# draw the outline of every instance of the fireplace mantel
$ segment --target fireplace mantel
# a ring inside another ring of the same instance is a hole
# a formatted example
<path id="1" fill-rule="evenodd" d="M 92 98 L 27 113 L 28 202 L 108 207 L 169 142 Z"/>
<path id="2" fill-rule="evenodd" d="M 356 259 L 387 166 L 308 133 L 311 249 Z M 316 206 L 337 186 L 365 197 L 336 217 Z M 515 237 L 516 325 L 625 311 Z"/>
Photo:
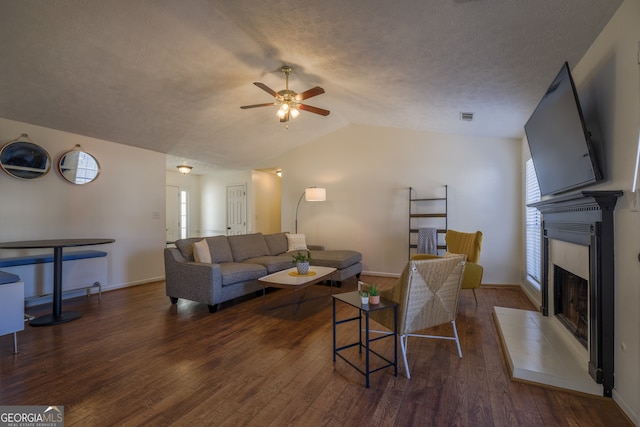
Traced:
<path id="1" fill-rule="evenodd" d="M 542 302 L 541 311 L 544 316 L 549 316 L 549 240 L 555 239 L 589 247 L 589 363 L 588 370 L 591 377 L 598 383 L 603 384 L 603 395 L 611 396 L 614 384 L 614 218 L 613 212 L 618 199 L 624 192 L 617 191 L 582 191 L 563 196 L 547 199 L 528 205 L 537 208 L 542 214 L 542 234 L 543 238 L 542 251 Z"/>

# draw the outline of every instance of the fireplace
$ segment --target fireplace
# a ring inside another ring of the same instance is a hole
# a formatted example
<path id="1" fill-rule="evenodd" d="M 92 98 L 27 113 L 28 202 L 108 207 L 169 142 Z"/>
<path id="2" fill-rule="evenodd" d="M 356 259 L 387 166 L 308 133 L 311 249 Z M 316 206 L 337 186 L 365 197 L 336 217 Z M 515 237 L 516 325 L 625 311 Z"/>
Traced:
<path id="1" fill-rule="evenodd" d="M 561 314 L 557 317 L 569 329 L 573 328 L 574 336 L 588 351 L 588 371 L 593 380 L 603 385 L 603 395 L 611 397 L 614 384 L 614 208 L 623 191 L 582 191 L 564 196 L 544 200 L 530 205 L 539 209 L 543 216 L 542 275 L 542 300 L 541 311 L 544 316 Z M 577 246 L 582 248 L 570 252 L 577 255 L 578 261 L 570 261 L 576 255 L 566 255 L 568 251 L 556 249 L 568 246 Z M 556 266 L 567 272 L 556 272 Z M 563 263 L 570 264 L 574 268 L 567 268 Z"/>
<path id="2" fill-rule="evenodd" d="M 589 322 L 588 303 L 588 280 L 585 279 L 559 266 L 554 265 L 554 313 L 562 324 L 567 328 L 580 344 L 586 348 L 588 347 L 588 326 Z"/>

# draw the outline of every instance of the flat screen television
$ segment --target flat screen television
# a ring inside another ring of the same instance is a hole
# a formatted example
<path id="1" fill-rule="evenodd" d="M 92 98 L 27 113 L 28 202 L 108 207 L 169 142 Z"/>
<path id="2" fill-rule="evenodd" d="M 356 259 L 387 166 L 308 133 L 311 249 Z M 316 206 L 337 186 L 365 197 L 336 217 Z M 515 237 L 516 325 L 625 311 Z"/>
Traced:
<path id="1" fill-rule="evenodd" d="M 525 131 L 539 184 L 541 195 L 550 195 L 562 193 L 589 185 L 602 180 L 603 176 L 593 146 L 590 133 L 587 126 L 568 64 L 565 62 L 525 126 Z"/>

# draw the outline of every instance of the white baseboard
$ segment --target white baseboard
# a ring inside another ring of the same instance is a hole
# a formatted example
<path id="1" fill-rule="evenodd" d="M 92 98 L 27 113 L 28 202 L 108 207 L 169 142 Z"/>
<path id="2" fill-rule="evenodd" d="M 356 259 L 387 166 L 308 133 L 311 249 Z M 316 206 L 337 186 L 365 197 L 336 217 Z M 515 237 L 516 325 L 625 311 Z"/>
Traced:
<path id="1" fill-rule="evenodd" d="M 529 284 L 525 282 L 524 284 L 520 284 L 521 289 L 536 308 L 539 311 L 541 304 L 541 292 L 534 288 Z"/>
<path id="2" fill-rule="evenodd" d="M 166 276 L 159 276 L 157 277 L 149 278 L 137 281 L 130 282 L 118 284 L 103 285 L 102 290 L 103 292 L 107 291 L 121 289 L 141 285 L 150 283 L 164 281 Z"/>
<path id="3" fill-rule="evenodd" d="M 614 388 L 612 395 L 613 399 L 616 403 L 632 422 L 634 425 L 639 426 L 640 424 L 640 417 L 626 401 L 618 394 Z"/>

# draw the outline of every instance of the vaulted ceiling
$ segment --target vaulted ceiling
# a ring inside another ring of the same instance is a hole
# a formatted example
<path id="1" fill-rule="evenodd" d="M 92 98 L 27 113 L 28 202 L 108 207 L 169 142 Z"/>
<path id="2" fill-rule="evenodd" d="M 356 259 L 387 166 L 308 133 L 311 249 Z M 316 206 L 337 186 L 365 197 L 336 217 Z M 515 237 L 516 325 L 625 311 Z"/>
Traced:
<path id="1" fill-rule="evenodd" d="M 183 0 L 179 1 L 81 0 L 48 1 L 25 0 L 0 2 L 0 117 L 135 146 L 169 154 L 173 165 L 187 158 L 193 166 L 235 168 L 267 167 L 275 156 L 353 123 L 484 136 L 521 138 L 525 122 L 564 61 L 575 66 L 619 6 L 622 0 L 401 0 L 298 0 Z M 275 116 L 276 107 L 241 110 L 240 105 L 267 103 L 274 99 L 251 83 L 259 81 L 276 90 L 284 89 L 284 77 L 279 68 L 285 64 L 293 66 L 289 87 L 299 93 L 318 84 L 327 92 L 305 102 L 332 111 L 326 118 L 305 111 L 286 128 Z M 474 112 L 473 122 L 460 120 L 460 112 Z"/>

